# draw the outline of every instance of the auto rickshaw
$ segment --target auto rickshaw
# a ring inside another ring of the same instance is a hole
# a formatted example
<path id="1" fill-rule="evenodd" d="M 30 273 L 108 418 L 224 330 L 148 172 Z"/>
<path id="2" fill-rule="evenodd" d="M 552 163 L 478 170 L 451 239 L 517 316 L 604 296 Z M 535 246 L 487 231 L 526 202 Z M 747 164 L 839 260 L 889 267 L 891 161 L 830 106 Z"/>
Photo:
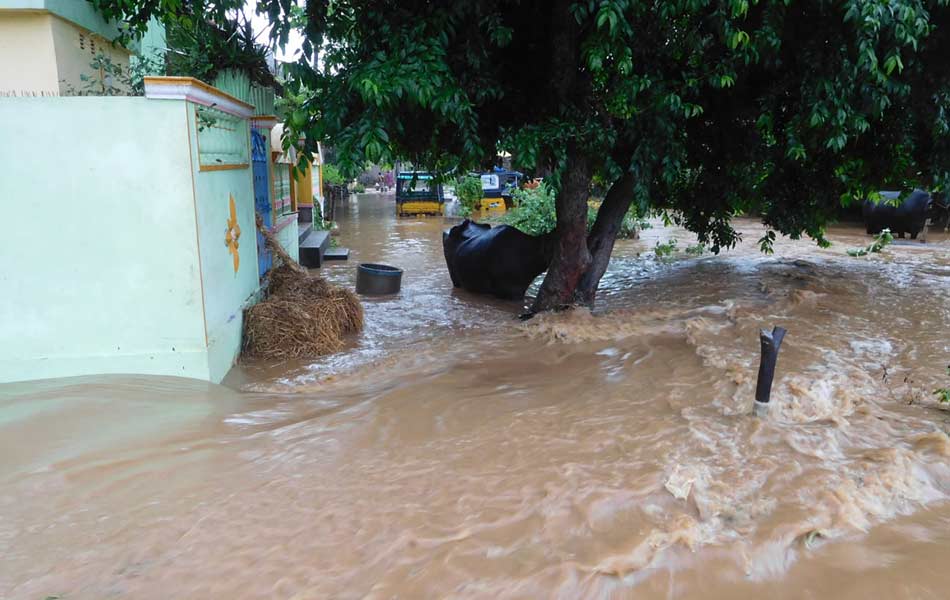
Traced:
<path id="1" fill-rule="evenodd" d="M 513 206 L 512 194 L 518 187 L 523 174 L 516 171 L 510 171 L 496 167 L 492 172 L 479 175 L 482 183 L 483 195 L 479 207 L 482 212 L 503 212 Z"/>
<path id="2" fill-rule="evenodd" d="M 424 215 L 444 215 L 444 198 L 442 186 L 436 183 L 433 175 L 427 172 L 413 171 L 396 173 L 396 191 L 395 195 L 397 216 Z"/>

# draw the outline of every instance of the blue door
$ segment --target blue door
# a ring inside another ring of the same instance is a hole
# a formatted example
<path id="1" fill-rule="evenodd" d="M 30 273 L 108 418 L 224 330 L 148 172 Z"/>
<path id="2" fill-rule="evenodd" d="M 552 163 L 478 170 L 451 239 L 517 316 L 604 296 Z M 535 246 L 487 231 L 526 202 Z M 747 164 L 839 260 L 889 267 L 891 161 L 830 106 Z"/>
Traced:
<path id="1" fill-rule="evenodd" d="M 272 223 L 272 207 L 270 199 L 270 188 L 268 168 L 268 145 L 264 135 L 252 129 L 252 160 L 255 206 L 256 211 L 262 218 L 265 227 L 271 228 Z M 270 269 L 273 263 L 272 253 L 266 246 L 264 238 L 258 230 L 257 239 L 259 271 L 262 278 Z"/>

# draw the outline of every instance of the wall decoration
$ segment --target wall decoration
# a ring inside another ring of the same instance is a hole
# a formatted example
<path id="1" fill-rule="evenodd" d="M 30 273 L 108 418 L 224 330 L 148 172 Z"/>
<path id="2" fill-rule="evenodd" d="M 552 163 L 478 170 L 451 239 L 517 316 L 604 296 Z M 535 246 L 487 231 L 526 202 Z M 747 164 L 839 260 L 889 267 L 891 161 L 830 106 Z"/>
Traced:
<path id="1" fill-rule="evenodd" d="M 241 232 L 236 213 L 236 206 L 233 194 L 231 194 L 229 201 L 230 217 L 227 221 L 227 228 L 225 234 L 225 243 L 233 257 L 234 272 L 237 273 L 240 264 L 239 249 L 239 240 Z"/>

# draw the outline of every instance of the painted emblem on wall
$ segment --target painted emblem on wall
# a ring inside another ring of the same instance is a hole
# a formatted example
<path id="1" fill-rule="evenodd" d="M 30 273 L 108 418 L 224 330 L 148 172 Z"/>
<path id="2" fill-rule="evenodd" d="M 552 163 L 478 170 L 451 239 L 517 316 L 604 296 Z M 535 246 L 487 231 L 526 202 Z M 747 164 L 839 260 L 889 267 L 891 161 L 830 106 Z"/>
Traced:
<path id="1" fill-rule="evenodd" d="M 239 239 L 241 234 L 241 230 L 237 218 L 235 201 L 232 193 L 229 200 L 230 216 L 227 220 L 227 228 L 225 234 L 225 243 L 233 257 L 234 272 L 238 272 L 240 262 L 239 255 Z"/>

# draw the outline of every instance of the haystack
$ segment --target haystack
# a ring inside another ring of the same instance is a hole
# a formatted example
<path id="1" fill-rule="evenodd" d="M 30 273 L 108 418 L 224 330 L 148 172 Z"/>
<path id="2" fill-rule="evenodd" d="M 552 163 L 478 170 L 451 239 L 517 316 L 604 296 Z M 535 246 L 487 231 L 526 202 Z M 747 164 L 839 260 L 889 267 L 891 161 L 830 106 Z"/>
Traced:
<path id="1" fill-rule="evenodd" d="M 352 291 L 332 285 L 322 278 L 313 276 L 290 257 L 258 218 L 258 227 L 272 251 L 283 263 L 270 271 L 267 298 L 245 311 L 243 357 L 279 359 L 317 357 L 337 352 L 343 348 L 345 336 L 363 330 L 363 308 L 358 298 Z"/>
<path id="2" fill-rule="evenodd" d="M 305 272 L 301 273 L 288 265 L 284 264 L 269 271 L 269 283 L 267 291 L 267 296 L 281 296 L 287 298 L 302 299 L 306 298 L 323 297 L 329 294 L 331 288 L 330 284 L 320 277 L 314 277 Z"/>

